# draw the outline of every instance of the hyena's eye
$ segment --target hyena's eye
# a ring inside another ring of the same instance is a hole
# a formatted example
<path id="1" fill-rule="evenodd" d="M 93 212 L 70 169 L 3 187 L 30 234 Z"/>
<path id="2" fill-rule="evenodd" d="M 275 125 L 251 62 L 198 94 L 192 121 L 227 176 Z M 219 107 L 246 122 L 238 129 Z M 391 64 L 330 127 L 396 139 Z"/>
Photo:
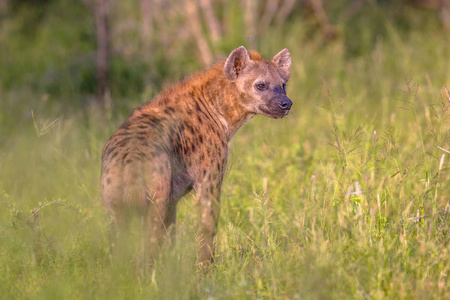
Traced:
<path id="1" fill-rule="evenodd" d="M 286 90 L 286 85 L 287 84 L 283 83 L 282 87 L 285 92 Z"/>
<path id="2" fill-rule="evenodd" d="M 256 87 L 259 91 L 263 91 L 263 90 L 267 89 L 267 85 L 264 83 L 258 83 L 255 85 Z"/>

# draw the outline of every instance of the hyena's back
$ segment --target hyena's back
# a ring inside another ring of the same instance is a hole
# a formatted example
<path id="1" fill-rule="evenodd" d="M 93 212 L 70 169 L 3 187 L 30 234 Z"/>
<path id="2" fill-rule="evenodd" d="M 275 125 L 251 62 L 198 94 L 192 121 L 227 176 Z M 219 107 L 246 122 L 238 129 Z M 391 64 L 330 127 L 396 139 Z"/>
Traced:
<path id="1" fill-rule="evenodd" d="M 183 171 L 183 167 L 170 153 L 177 147 L 183 129 L 175 109 L 166 105 L 157 109 L 150 103 L 143 107 L 137 109 L 127 121 L 117 130 L 104 147 L 102 155 L 102 176 L 101 181 L 103 202 L 107 211 L 120 222 L 127 210 L 134 209 L 144 215 L 150 203 L 155 200 L 160 199 L 164 201 L 169 201 L 174 198 L 171 192 L 172 188 L 171 184 L 173 177 L 173 165 L 177 165 L 177 171 Z"/>

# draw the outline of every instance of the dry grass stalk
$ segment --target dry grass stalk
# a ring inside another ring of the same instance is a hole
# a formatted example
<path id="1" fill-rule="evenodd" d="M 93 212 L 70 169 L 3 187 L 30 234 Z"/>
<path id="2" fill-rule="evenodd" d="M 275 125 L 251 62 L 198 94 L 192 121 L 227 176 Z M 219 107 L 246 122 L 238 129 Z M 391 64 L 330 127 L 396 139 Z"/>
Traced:
<path id="1" fill-rule="evenodd" d="M 446 92 L 447 99 L 450 103 L 450 95 L 448 90 L 446 86 L 447 85 L 444 85 L 445 92 Z"/>
<path id="2" fill-rule="evenodd" d="M 419 221 L 421 219 L 432 216 L 439 214 L 446 213 L 450 213 L 450 210 L 444 209 L 441 210 L 431 214 L 425 215 L 420 216 L 419 213 L 417 217 L 412 217 L 407 219 L 407 220 L 411 220 L 415 222 Z"/>

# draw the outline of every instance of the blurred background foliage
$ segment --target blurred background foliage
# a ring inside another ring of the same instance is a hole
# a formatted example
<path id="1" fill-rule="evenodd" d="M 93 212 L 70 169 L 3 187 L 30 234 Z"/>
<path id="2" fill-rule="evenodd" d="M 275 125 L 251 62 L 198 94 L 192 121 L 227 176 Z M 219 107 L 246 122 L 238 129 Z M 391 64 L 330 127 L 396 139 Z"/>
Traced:
<path id="1" fill-rule="evenodd" d="M 224 58 L 233 49 L 240 45 L 260 50 L 264 55 L 271 55 L 281 48 L 288 47 L 295 57 L 306 59 L 303 48 L 313 47 L 319 51 L 325 48 L 341 46 L 345 60 L 354 60 L 375 50 L 386 39 L 400 42 L 406 38 L 414 38 L 416 32 L 443 32 L 448 25 L 449 5 L 447 0 L 391 0 L 349 0 L 333 1 L 311 0 L 226 1 L 186 0 L 151 0 L 129 1 L 105 0 L 0 0 L 0 85 L 3 91 L 20 90 L 43 94 L 48 99 L 64 105 L 86 104 L 95 96 L 100 103 L 107 93 L 118 104 L 128 98 L 134 98 L 144 95 L 151 96 L 161 89 L 165 82 L 173 82 L 183 76 L 210 64 L 217 58 Z M 105 82 L 100 82 L 98 76 L 101 60 L 106 60 Z M 102 45 L 102 39 L 107 41 Z"/>

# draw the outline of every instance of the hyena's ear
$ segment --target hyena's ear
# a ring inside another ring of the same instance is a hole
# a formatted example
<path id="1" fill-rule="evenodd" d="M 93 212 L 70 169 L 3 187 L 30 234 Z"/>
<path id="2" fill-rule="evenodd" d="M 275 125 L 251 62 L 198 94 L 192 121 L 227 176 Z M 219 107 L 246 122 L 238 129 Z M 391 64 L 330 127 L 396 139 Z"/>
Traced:
<path id="1" fill-rule="evenodd" d="M 290 76 L 291 56 L 289 50 L 285 48 L 285 49 L 281 50 L 279 53 L 274 56 L 273 60 L 272 60 L 277 67 L 280 74 L 282 78 L 285 82 L 287 82 Z"/>
<path id="2" fill-rule="evenodd" d="M 225 63 L 224 70 L 225 76 L 231 81 L 235 81 L 246 64 L 250 61 L 250 57 L 245 47 L 241 46 L 240 47 L 233 50 L 227 59 Z"/>

